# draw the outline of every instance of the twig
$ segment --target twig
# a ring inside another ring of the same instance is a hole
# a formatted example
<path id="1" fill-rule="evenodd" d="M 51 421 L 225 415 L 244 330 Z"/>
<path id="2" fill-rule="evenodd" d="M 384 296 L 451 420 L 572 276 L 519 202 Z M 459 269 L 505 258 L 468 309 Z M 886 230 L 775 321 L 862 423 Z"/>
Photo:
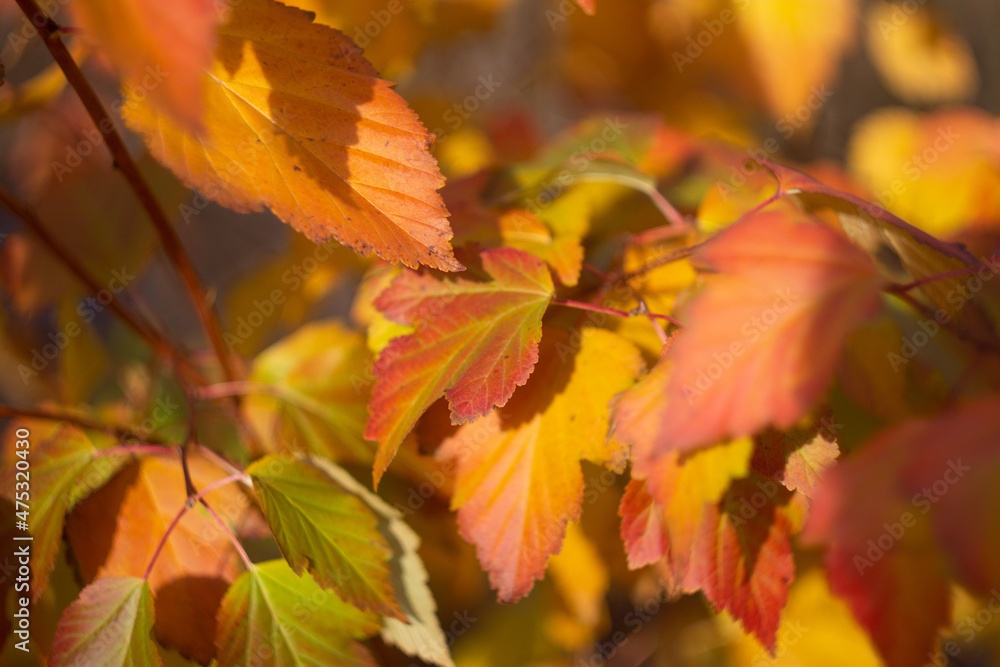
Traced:
<path id="1" fill-rule="evenodd" d="M 30 408 L 21 408 L 8 405 L 0 404 L 0 418 L 25 418 L 64 422 L 85 429 L 104 431 L 122 439 L 132 438 L 148 441 L 155 441 L 155 437 L 126 425 L 101 422 L 76 414 L 67 411 L 36 407 Z"/>
<path id="2" fill-rule="evenodd" d="M 240 556 L 246 568 L 251 571 L 253 564 L 249 557 L 236 536 L 229 528 L 224 521 L 207 503 L 203 498 L 199 501 L 213 517 L 230 540 L 231 543 Z"/>
<path id="3" fill-rule="evenodd" d="M 685 325 L 671 316 L 656 313 L 636 311 L 632 312 L 615 309 L 577 301 L 560 299 L 552 299 L 550 303 L 554 305 L 560 305 L 577 309 L 597 312 L 622 317 L 629 317 L 642 316 L 664 320 L 684 329 Z"/>
<path id="4" fill-rule="evenodd" d="M 139 455 L 143 454 L 152 455 L 168 455 L 176 453 L 176 448 L 153 444 L 136 444 L 110 447 L 99 450 L 96 457 L 107 457 L 121 455 Z"/>
<path id="5" fill-rule="evenodd" d="M 166 530 L 161 538 L 145 571 L 143 578 L 148 579 L 152 570 L 168 539 L 185 513 L 206 495 L 217 488 L 224 485 L 244 478 L 246 474 L 241 473 L 228 476 L 215 481 L 207 485 L 194 495 L 189 497 L 187 502 L 183 505 Z"/>
<path id="6" fill-rule="evenodd" d="M 115 163 L 147 213 L 157 232 L 168 256 L 181 276 L 227 380 L 234 380 L 240 377 L 239 369 L 225 346 L 218 318 L 205 297 L 206 293 L 188 257 L 178 236 L 133 159 L 115 125 L 100 99 L 80 69 L 62 40 L 60 27 L 42 11 L 35 0 L 16 0 L 23 13 L 31 21 L 54 59 L 79 97 L 96 127 L 102 134 Z"/>
<path id="7" fill-rule="evenodd" d="M 96 295 L 103 288 L 91 277 L 80 263 L 49 233 L 31 210 L 0 185 L 0 202 L 15 214 L 51 253 L 66 267 L 68 271 L 88 289 Z M 109 309 L 141 337 L 159 354 L 168 356 L 172 354 L 172 348 L 153 327 L 141 321 L 129 311 L 116 299 L 112 299 L 108 305 Z"/>

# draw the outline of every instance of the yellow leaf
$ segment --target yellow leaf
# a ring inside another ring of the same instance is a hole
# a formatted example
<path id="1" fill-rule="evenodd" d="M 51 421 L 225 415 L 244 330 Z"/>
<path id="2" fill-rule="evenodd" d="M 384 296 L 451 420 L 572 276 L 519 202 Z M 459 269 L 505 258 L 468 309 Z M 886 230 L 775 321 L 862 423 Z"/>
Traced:
<path id="1" fill-rule="evenodd" d="M 884 83 L 896 95 L 911 104 L 934 104 L 967 100 L 975 96 L 979 86 L 979 79 L 973 54 L 965 40 L 930 10 L 916 3 L 896 2 L 876 2 L 871 5 L 866 18 L 868 51 Z"/>
<path id="2" fill-rule="evenodd" d="M 852 42 L 856 15 L 856 0 L 767 0 L 767 2 L 734 2 L 739 28 L 759 72 L 768 105 L 775 116 L 781 117 L 799 112 L 804 104 L 807 111 L 813 111 L 825 101 L 826 86 L 835 74 L 842 51 Z"/>
<path id="3" fill-rule="evenodd" d="M 459 526 L 464 539 L 477 545 L 477 553 L 502 601 L 513 601 L 525 596 L 543 575 L 549 557 L 561 548 L 567 523 L 579 517 L 585 487 L 579 460 L 584 459 L 619 470 L 624 466 L 625 449 L 607 438 L 609 403 L 613 396 L 629 387 L 644 366 L 637 349 L 619 336 L 604 330 L 587 328 L 568 336 L 547 330 L 535 375 L 504 407 L 474 422 L 464 425 L 438 449 L 438 457 L 456 466 L 456 487 L 451 506 L 457 509 Z"/>
<path id="4" fill-rule="evenodd" d="M 268 206 L 278 217 L 318 243 L 332 237 L 366 255 L 371 253 L 415 268 L 420 263 L 444 270 L 462 269 L 452 255 L 447 212 L 437 190 L 444 182 L 427 148 L 431 136 L 387 81 L 381 80 L 350 39 L 333 29 L 311 23 L 310 14 L 271 0 L 245 0 L 234 7 L 228 22 L 219 28 L 216 55 L 200 81 L 209 113 L 201 137 L 189 133 L 150 105 L 128 104 L 123 112 L 128 126 L 144 135 L 151 152 L 189 185 L 220 204 L 244 213 Z"/>

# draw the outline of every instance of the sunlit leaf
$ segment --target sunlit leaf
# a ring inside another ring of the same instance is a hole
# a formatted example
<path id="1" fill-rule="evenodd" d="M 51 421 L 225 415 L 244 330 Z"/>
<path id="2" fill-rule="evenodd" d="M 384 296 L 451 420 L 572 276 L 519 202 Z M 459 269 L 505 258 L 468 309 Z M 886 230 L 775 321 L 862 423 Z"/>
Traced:
<path id="1" fill-rule="evenodd" d="M 144 135 L 152 153 L 187 184 L 218 203 L 238 211 L 260 210 L 265 205 L 283 220 L 319 243 L 332 237 L 366 255 L 371 253 L 412 266 L 424 264 L 445 270 L 460 270 L 448 242 L 451 236 L 443 203 L 436 190 L 444 183 L 428 150 L 429 134 L 387 81 L 381 80 L 348 37 L 331 28 L 311 23 L 310 14 L 271 0 L 244 0 L 232 8 L 228 22 L 219 27 L 215 57 L 201 77 L 207 115 L 203 134 L 194 136 L 148 105 L 130 105 L 124 110 L 128 126 Z"/>
<path id="2" fill-rule="evenodd" d="M 307 462 L 287 456 L 269 456 L 257 461 L 247 469 L 271 529 L 283 554 L 296 573 L 308 571 L 322 588 L 331 588 L 347 601 L 359 607 L 402 618 L 402 614 L 392 588 L 388 561 L 391 554 L 389 545 L 377 530 L 377 517 L 357 497 L 348 493 L 321 471 Z"/>
<path id="3" fill-rule="evenodd" d="M 402 441 L 422 413 L 443 394 L 449 399 L 453 423 L 464 423 L 488 413 L 496 406 L 504 406 L 516 388 L 526 382 L 538 358 L 538 344 L 542 334 L 541 318 L 554 291 L 551 276 L 544 263 L 521 250 L 502 248 L 482 252 L 483 270 L 493 281 L 475 282 L 468 280 L 443 281 L 431 276 L 409 272 L 401 274 L 379 298 L 376 305 L 390 319 L 416 327 L 415 333 L 394 339 L 381 353 L 374 367 L 375 381 L 365 437 L 380 443 L 375 466 L 376 485 Z"/>
<path id="4" fill-rule="evenodd" d="M 548 558 L 559 550 L 567 522 L 579 518 L 584 482 L 579 462 L 581 458 L 621 470 L 626 455 L 619 443 L 607 439 L 609 402 L 614 395 L 630 387 L 644 364 L 633 345 L 608 331 L 586 328 L 567 341 L 553 331 L 540 360 L 539 377 L 515 395 L 509 404 L 481 419 L 464 425 L 438 449 L 438 458 L 457 461 L 456 488 L 452 501 L 463 537 L 477 546 L 477 553 L 501 601 L 517 601 L 531 590 L 535 581 L 543 576 Z"/>

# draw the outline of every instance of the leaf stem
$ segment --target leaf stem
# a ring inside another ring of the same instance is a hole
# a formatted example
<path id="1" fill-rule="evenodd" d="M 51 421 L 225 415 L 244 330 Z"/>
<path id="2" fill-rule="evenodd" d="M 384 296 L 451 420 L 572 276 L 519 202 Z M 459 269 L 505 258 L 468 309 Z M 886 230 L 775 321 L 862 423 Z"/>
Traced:
<path id="1" fill-rule="evenodd" d="M 164 445 L 148 444 L 138 444 L 134 445 L 126 445 L 110 447 L 99 450 L 96 457 L 107 457 L 121 455 L 139 455 L 143 454 L 154 455 L 167 455 L 176 453 L 175 449 Z"/>
<path id="2" fill-rule="evenodd" d="M 885 290 L 894 294 L 899 294 L 913 290 L 927 284 L 941 280 L 946 280 L 955 277 L 970 275 L 977 273 L 983 268 L 983 264 L 973 267 L 968 267 L 931 275 L 909 283 L 897 285 L 891 285 Z"/>
<path id="3" fill-rule="evenodd" d="M 665 320 L 678 327 L 685 328 L 684 324 L 672 317 L 667 315 L 641 311 L 630 312 L 578 301 L 559 299 L 552 299 L 550 303 L 554 305 L 559 305 L 576 309 L 596 312 L 628 318 L 629 317 L 642 316 Z"/>
<path id="4" fill-rule="evenodd" d="M 221 517 L 210 507 L 204 499 L 201 499 L 200 502 L 216 521 L 225 534 L 227 535 L 231 543 L 240 556 L 247 570 L 253 569 L 253 564 L 243 547 L 236 536 Z"/>
<path id="5" fill-rule="evenodd" d="M 168 539 L 186 512 L 197 503 L 201 502 L 204 497 L 212 491 L 226 484 L 240 480 L 246 477 L 245 473 L 241 472 L 217 480 L 207 485 L 195 494 L 189 497 L 187 501 L 180 509 L 162 536 L 144 573 L 143 578 L 148 580 L 150 574 Z"/>
<path id="6" fill-rule="evenodd" d="M 148 215 L 169 257 L 182 278 L 226 378 L 233 381 L 241 376 L 235 361 L 226 348 L 217 316 L 205 297 L 206 293 L 184 249 L 180 239 L 129 152 L 114 123 L 97 94 L 76 63 L 62 39 L 61 29 L 39 6 L 35 0 L 15 0 L 22 11 L 35 28 L 54 59 L 77 94 L 98 130 L 102 134 L 116 166 L 121 172 Z"/>
<path id="7" fill-rule="evenodd" d="M 627 282 L 631 280 L 642 276 L 651 271 L 671 263 L 677 261 L 690 257 L 695 251 L 702 246 L 706 242 L 702 242 L 657 257 L 635 270 L 622 275 L 621 279 Z"/>

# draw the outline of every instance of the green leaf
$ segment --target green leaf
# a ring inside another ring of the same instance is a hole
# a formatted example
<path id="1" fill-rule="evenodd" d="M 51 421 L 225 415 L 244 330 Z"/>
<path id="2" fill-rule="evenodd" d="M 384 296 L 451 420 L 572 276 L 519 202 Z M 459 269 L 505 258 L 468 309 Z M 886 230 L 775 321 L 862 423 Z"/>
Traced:
<path id="1" fill-rule="evenodd" d="M 377 530 L 378 518 L 364 503 L 314 466 L 292 457 L 273 455 L 259 460 L 247 468 L 267 520 L 282 553 L 296 574 L 308 569 L 322 588 L 332 588 L 345 600 L 363 609 L 371 609 L 390 616 L 405 619 L 394 594 L 388 561 L 392 552 L 387 541 Z"/>
<path id="2" fill-rule="evenodd" d="M 63 665 L 142 666 L 161 665 L 161 659 L 151 636 L 154 619 L 153 595 L 146 581 L 135 577 L 111 577 L 96 580 L 82 591 L 78 599 L 67 608 L 58 623 L 52 649 L 51 664 L 57 667 Z"/>
<path id="3" fill-rule="evenodd" d="M 405 653 L 441 667 L 454 667 L 445 636 L 438 619 L 436 603 L 427 583 L 428 573 L 418 553 L 420 538 L 402 519 L 401 514 L 361 484 L 342 468 L 327 460 L 315 457 L 309 460 L 348 492 L 354 494 L 378 516 L 380 531 L 390 544 L 394 555 L 390 563 L 397 597 L 405 615 L 405 621 L 391 617 L 384 617 L 381 635 L 384 641 L 397 647 Z"/>
<path id="4" fill-rule="evenodd" d="M 221 667 L 232 665 L 253 665 L 259 667 L 274 665 L 375 665 L 371 655 L 358 641 L 376 634 L 380 627 L 379 616 L 373 611 L 364 612 L 344 602 L 332 593 L 323 589 L 307 574 L 298 577 L 284 560 L 275 560 L 257 564 L 238 578 L 228 590 L 219 609 L 216 642 L 219 652 L 216 659 Z"/>

